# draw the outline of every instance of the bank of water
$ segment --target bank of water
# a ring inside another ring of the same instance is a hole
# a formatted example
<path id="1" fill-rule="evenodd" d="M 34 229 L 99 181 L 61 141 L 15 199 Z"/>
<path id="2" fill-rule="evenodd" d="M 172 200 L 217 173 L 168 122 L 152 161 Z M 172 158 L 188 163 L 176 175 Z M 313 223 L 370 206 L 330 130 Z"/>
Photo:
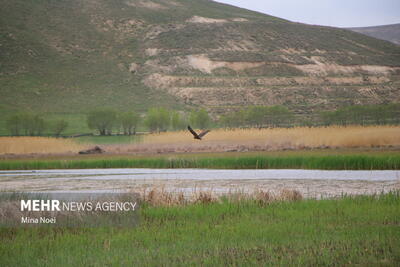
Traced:
<path id="1" fill-rule="evenodd" d="M 306 197 L 314 197 L 318 198 L 339 196 L 345 194 L 373 194 L 400 189 L 400 171 L 385 170 L 381 171 L 338 171 L 290 169 L 268 170 L 223 170 L 201 169 L 81 169 L 77 170 L 44 170 L 10 171 L 0 171 L 0 187 L 4 191 L 51 191 L 55 192 L 82 191 L 96 192 L 113 191 L 135 191 L 140 192 L 154 188 L 175 192 L 195 193 L 201 191 L 211 191 L 216 194 L 260 190 L 275 192 L 285 189 L 298 190 Z"/>

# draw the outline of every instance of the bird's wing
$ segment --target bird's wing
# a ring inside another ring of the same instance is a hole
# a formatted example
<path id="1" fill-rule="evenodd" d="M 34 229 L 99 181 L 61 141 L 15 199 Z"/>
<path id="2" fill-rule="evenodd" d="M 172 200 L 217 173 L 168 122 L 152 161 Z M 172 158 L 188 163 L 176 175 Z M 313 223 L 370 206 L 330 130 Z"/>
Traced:
<path id="1" fill-rule="evenodd" d="M 211 131 L 209 130 L 207 130 L 202 132 L 198 135 L 200 138 L 204 136 Z"/>
<path id="2" fill-rule="evenodd" d="M 187 127 L 190 132 L 196 137 L 199 137 L 199 135 L 189 126 Z"/>

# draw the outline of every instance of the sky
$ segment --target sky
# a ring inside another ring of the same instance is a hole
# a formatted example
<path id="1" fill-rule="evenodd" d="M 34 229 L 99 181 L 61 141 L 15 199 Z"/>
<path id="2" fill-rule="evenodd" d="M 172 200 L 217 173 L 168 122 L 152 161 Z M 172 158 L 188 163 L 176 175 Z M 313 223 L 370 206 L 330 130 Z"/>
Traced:
<path id="1" fill-rule="evenodd" d="M 224 3 L 260 12 L 292 21 L 310 24 L 339 27 L 361 27 L 382 25 L 400 23 L 400 0 L 215 0 L 218 2 Z"/>

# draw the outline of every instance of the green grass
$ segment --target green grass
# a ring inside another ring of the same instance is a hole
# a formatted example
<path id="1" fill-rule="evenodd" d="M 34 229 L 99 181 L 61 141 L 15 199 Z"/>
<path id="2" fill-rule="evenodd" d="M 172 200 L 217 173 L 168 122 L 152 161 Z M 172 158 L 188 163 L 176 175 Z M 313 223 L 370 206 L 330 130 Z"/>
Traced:
<path id="1" fill-rule="evenodd" d="M 398 192 L 375 197 L 363 196 L 353 198 L 347 197 L 337 200 L 305 200 L 298 202 L 279 202 L 268 205 L 260 205 L 255 202 L 228 202 L 209 204 L 200 204 L 178 207 L 151 207 L 145 206 L 140 210 L 141 222 L 139 226 L 130 228 L 94 228 L 90 229 L 74 228 L 60 228 L 0 229 L 0 265 L 5 266 L 231 266 L 396 266 L 400 261 L 400 196 Z"/>
<path id="2" fill-rule="evenodd" d="M 81 157 L 78 159 L 34 159 L 4 160 L 0 161 L 0 170 L 18 170 L 41 169 L 74 169 L 97 168 L 199 168 L 222 169 L 312 169 L 335 170 L 396 170 L 400 169 L 400 155 L 396 154 L 382 155 L 313 155 L 308 154 L 298 155 L 294 154 L 280 155 L 261 155 L 257 156 L 252 154 L 241 156 L 222 156 L 216 157 L 196 156 L 149 157 L 108 157 L 104 158 L 98 157 Z"/>

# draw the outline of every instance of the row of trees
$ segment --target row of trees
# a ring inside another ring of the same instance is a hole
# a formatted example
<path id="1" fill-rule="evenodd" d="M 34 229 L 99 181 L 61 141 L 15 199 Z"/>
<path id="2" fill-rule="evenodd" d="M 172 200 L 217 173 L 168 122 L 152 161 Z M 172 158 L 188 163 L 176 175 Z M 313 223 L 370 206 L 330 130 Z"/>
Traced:
<path id="1" fill-rule="evenodd" d="M 222 125 L 229 128 L 240 127 L 258 127 L 256 128 L 265 127 L 287 127 L 293 122 L 294 116 L 293 112 L 289 111 L 286 107 L 280 106 L 253 106 L 222 116 L 220 120 Z"/>
<path id="2" fill-rule="evenodd" d="M 395 124 L 400 124 L 400 104 L 388 104 L 384 105 L 358 105 L 341 108 L 334 111 L 329 111 L 311 114 L 307 117 L 301 114 L 296 115 L 285 107 L 281 106 L 253 106 L 221 116 L 220 124 L 225 127 L 255 127 L 259 128 L 264 127 L 282 127 L 305 126 L 318 126 L 341 125 L 372 125 Z"/>
<path id="3" fill-rule="evenodd" d="M 133 112 L 119 113 L 109 109 L 105 109 L 93 111 L 87 116 L 87 122 L 90 129 L 97 130 L 100 135 L 110 135 L 114 132 L 121 133 L 128 135 L 136 134 L 137 126 L 143 121 L 144 126 L 151 132 L 163 132 L 169 130 L 181 130 L 186 128 L 189 123 L 193 125 L 194 127 L 203 129 L 210 126 L 211 118 L 205 109 L 194 110 L 188 115 L 177 111 L 173 111 L 163 108 L 151 108 L 143 119 L 139 114 Z"/>
<path id="4" fill-rule="evenodd" d="M 6 122 L 6 125 L 9 130 L 10 134 L 16 136 L 24 135 L 29 136 L 38 136 L 43 135 L 44 131 L 49 131 L 53 132 L 55 136 L 60 136 L 63 131 L 68 127 L 68 123 L 64 120 L 47 121 L 41 116 L 36 114 L 24 113 L 17 113 L 8 118 Z"/>
<path id="5" fill-rule="evenodd" d="M 107 109 L 92 111 L 87 118 L 87 123 L 89 128 L 94 130 L 98 130 L 100 135 L 111 135 L 114 128 L 118 127 L 118 130 L 122 129 L 122 130 L 125 135 L 131 135 L 136 133 L 137 126 L 140 120 L 140 116 L 136 113 L 132 112 L 128 112 L 119 114 L 113 110 Z"/>
<path id="6" fill-rule="evenodd" d="M 372 125 L 395 124 L 400 124 L 400 104 L 388 104 L 386 105 L 362 105 L 351 106 L 339 109 L 335 111 L 327 112 L 323 112 L 321 115 L 321 119 L 324 125 Z"/>
<path id="7" fill-rule="evenodd" d="M 193 110 L 189 113 L 180 112 L 163 108 L 152 108 L 148 110 L 147 114 L 143 116 L 134 112 L 129 112 L 119 113 L 111 109 L 102 109 L 90 112 L 87 117 L 87 124 L 89 128 L 96 131 L 101 135 L 110 135 L 114 133 L 128 135 L 135 135 L 139 125 L 151 132 L 163 132 L 169 130 L 183 130 L 189 124 L 196 128 L 204 129 L 209 128 L 212 124 L 217 126 L 230 128 L 239 127 L 286 127 L 299 126 L 344 125 L 363 125 L 400 124 L 400 104 L 351 106 L 332 111 L 314 114 L 306 119 L 304 115 L 296 115 L 284 106 L 252 106 L 220 116 L 219 121 L 213 121 L 208 113 L 205 109 Z M 51 133 L 56 136 L 60 136 L 68 127 L 68 123 L 64 120 L 59 120 L 47 121 L 40 115 L 28 113 L 17 113 L 8 118 L 6 122 L 7 127 L 11 135 L 17 136 L 21 135 L 36 136 Z"/>
<path id="8" fill-rule="evenodd" d="M 143 118 L 139 113 L 129 112 L 119 113 L 111 109 L 104 108 L 90 112 L 87 116 L 87 124 L 89 128 L 96 131 L 101 135 L 111 135 L 114 133 L 128 135 L 132 135 L 136 134 L 139 124 L 144 125 L 150 132 L 161 132 L 169 130 L 181 130 L 186 128 L 189 123 L 195 127 L 204 129 L 210 126 L 211 118 L 205 109 L 195 110 L 187 114 L 162 108 L 151 108 Z M 18 113 L 11 116 L 7 119 L 6 124 L 10 134 L 14 136 L 18 136 L 22 135 L 29 136 L 38 136 L 46 134 L 51 134 L 59 137 L 68 127 L 68 123 L 64 120 L 47 121 L 40 115 L 28 113 Z"/>

